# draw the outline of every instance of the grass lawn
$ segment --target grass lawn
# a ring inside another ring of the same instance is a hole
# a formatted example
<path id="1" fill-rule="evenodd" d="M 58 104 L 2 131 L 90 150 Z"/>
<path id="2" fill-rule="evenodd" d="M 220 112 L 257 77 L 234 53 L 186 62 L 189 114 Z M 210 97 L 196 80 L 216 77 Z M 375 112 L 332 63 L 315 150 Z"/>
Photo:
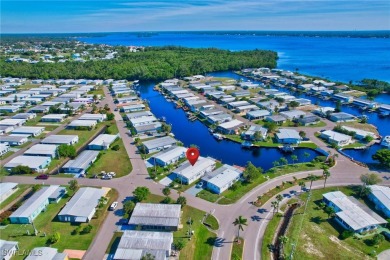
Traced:
<path id="1" fill-rule="evenodd" d="M 242 182 L 237 182 L 237 187 L 235 190 L 229 189 L 225 191 L 220 195 L 224 197 L 222 199 L 218 200 L 218 204 L 229 204 L 233 203 L 237 201 L 254 188 L 268 180 L 266 177 L 267 176 L 271 179 L 283 175 L 295 172 L 306 171 L 312 170 L 321 169 L 322 163 L 313 163 L 309 162 L 307 163 L 300 163 L 292 165 L 288 165 L 284 166 L 271 168 L 267 173 L 263 174 L 256 179 L 252 183 Z"/>
<path id="2" fill-rule="evenodd" d="M 316 149 L 318 147 L 315 143 L 311 142 L 302 142 L 297 146 L 300 147 L 305 148 Z"/>
<path id="3" fill-rule="evenodd" d="M 217 220 L 214 216 L 210 215 L 209 215 L 205 218 L 204 223 L 206 224 L 213 230 L 218 230 L 219 228 L 219 224 Z"/>
<path id="4" fill-rule="evenodd" d="M 363 147 L 366 145 L 359 142 L 355 141 L 355 142 L 342 147 L 344 149 L 352 149 L 356 148 Z"/>
<path id="5" fill-rule="evenodd" d="M 117 151 L 112 150 L 111 148 L 107 150 L 101 151 L 100 156 L 93 164 L 88 171 L 88 175 L 98 174 L 102 171 L 111 172 L 115 172 L 116 174 L 115 178 L 124 176 L 128 174 L 132 171 L 132 166 L 129 158 L 121 138 L 118 138 L 111 146 L 119 145 L 119 150 Z"/>
<path id="6" fill-rule="evenodd" d="M 271 259 L 270 246 L 272 244 L 275 233 L 280 221 L 281 221 L 281 217 L 279 217 L 276 215 L 274 215 L 270 221 L 269 221 L 263 237 L 261 252 L 261 259 L 266 260 Z"/>
<path id="7" fill-rule="evenodd" d="M 240 243 L 234 242 L 232 248 L 231 256 L 231 260 L 240 260 L 244 258 L 242 258 L 244 247 L 244 239 L 240 237 L 239 239 Z"/>
<path id="8" fill-rule="evenodd" d="M 27 229 L 32 234 L 34 233 L 32 225 L 10 224 L 0 232 L 0 238 L 5 240 L 18 241 L 20 250 L 30 250 L 37 247 L 47 246 L 47 241 L 50 235 L 56 232 L 60 232 L 60 240 L 52 246 L 61 252 L 65 249 L 87 250 L 89 246 L 96 234 L 107 213 L 107 209 L 111 202 L 117 199 L 118 194 L 115 190 L 111 190 L 108 195 L 110 198 L 109 200 L 100 211 L 102 212 L 98 219 L 92 219 L 90 223 L 93 227 L 92 231 L 87 234 L 81 234 L 73 235 L 70 233 L 80 225 L 57 221 L 56 217 L 62 208 L 71 197 L 73 194 L 70 190 L 58 204 L 49 204 L 46 211 L 41 213 L 34 221 L 34 225 L 39 232 L 38 236 L 27 235 Z M 24 256 L 16 256 L 12 259 L 24 259 Z M 88 224 L 84 223 L 79 226 L 83 227 Z"/>
<path id="9" fill-rule="evenodd" d="M 15 153 L 12 151 L 8 151 L 8 152 L 4 154 L 1 156 L 0 155 L 0 160 L 3 160 L 7 158 L 13 154 Z"/>
<path id="10" fill-rule="evenodd" d="M 327 124 L 323 121 L 319 121 L 315 124 L 313 124 L 305 126 L 306 127 L 325 127 Z"/>
<path id="11" fill-rule="evenodd" d="M 265 141 L 257 141 L 253 143 L 255 146 L 264 147 L 276 147 L 281 146 L 281 144 L 272 142 L 272 139 L 268 139 Z M 230 140 L 235 142 L 242 143 L 243 141 L 240 136 L 236 135 L 225 135 L 225 139 L 226 138 Z"/>
<path id="12" fill-rule="evenodd" d="M 206 200 L 210 202 L 216 202 L 220 197 L 220 195 L 216 194 L 204 189 L 205 190 L 200 191 L 197 195 L 197 197 L 201 198 L 202 199 Z"/>
<path id="13" fill-rule="evenodd" d="M 344 122 L 339 124 L 342 125 L 351 127 L 367 131 L 372 132 L 376 134 L 378 134 L 378 130 L 377 129 L 374 125 L 370 124 L 365 124 L 354 121 L 352 122 Z"/>
<path id="14" fill-rule="evenodd" d="M 99 123 L 96 128 L 90 131 L 86 130 L 77 130 L 65 129 L 59 132 L 58 134 L 61 135 L 78 135 L 79 139 L 78 143 L 77 143 L 74 145 L 77 151 L 79 149 L 91 139 L 92 139 L 92 137 L 104 127 L 104 123 Z"/>
<path id="15" fill-rule="evenodd" d="M 93 90 L 88 92 L 88 94 L 97 95 L 101 95 L 101 97 L 104 97 L 105 95 L 102 87 L 100 87 L 96 90 Z"/>
<path id="16" fill-rule="evenodd" d="M 289 255 L 291 251 L 291 243 L 295 243 L 299 237 L 299 240 L 294 255 L 294 259 L 316 259 L 320 258 L 327 259 L 361 259 L 368 258 L 374 249 L 378 255 L 382 251 L 390 248 L 390 242 L 386 240 L 377 247 L 370 246 L 370 241 L 373 235 L 368 235 L 364 238 L 350 237 L 344 240 L 338 238 L 343 229 L 338 225 L 334 219 L 328 219 L 328 215 L 324 211 L 317 206 L 322 198 L 322 194 L 328 192 L 338 190 L 344 192 L 347 196 L 354 195 L 353 190 L 349 187 L 333 187 L 317 190 L 313 190 L 311 198 L 307 206 L 306 214 L 294 214 L 293 218 L 286 235 L 289 239 L 289 243 L 286 244 L 285 250 L 285 254 Z M 308 192 L 299 196 L 303 201 L 307 200 Z M 297 213 L 302 213 L 305 207 L 302 207 L 297 210 Z M 301 230 L 301 222 L 303 227 Z"/>
<path id="17" fill-rule="evenodd" d="M 32 185 L 20 184 L 18 184 L 18 189 L 11 195 L 1 203 L 0 204 L 0 208 L 2 208 L 9 204 L 10 203 L 14 200 L 24 192 L 31 187 L 32 187 Z"/>
<path id="18" fill-rule="evenodd" d="M 35 118 L 28 120 L 25 124 L 25 126 L 35 126 L 39 123 L 42 116 L 41 115 L 37 115 Z"/>

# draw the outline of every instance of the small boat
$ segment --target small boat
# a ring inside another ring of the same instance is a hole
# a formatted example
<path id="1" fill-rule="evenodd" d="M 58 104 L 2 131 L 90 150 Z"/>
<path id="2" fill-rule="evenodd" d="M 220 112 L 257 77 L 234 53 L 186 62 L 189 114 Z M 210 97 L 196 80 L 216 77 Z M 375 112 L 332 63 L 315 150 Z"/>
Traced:
<path id="1" fill-rule="evenodd" d="M 139 86 L 139 80 L 135 80 L 133 83 L 133 85 L 137 86 L 138 84 Z"/>
<path id="2" fill-rule="evenodd" d="M 210 128 L 209 127 L 209 131 L 210 133 L 214 133 L 214 130 Z"/>
<path id="3" fill-rule="evenodd" d="M 241 143 L 242 148 L 250 148 L 254 145 L 249 141 L 245 141 Z"/>
<path id="4" fill-rule="evenodd" d="M 163 116 L 159 119 L 163 122 L 166 122 L 166 118 Z"/>
<path id="5" fill-rule="evenodd" d="M 218 140 L 218 141 L 223 140 L 223 136 L 220 134 L 214 133 L 213 136 L 214 138 Z"/>
<path id="6" fill-rule="evenodd" d="M 385 136 L 382 140 L 381 145 L 389 148 L 390 150 L 390 136 Z"/>
<path id="7" fill-rule="evenodd" d="M 284 152 L 293 152 L 295 149 L 293 146 L 289 145 L 283 145 L 280 149 Z"/>

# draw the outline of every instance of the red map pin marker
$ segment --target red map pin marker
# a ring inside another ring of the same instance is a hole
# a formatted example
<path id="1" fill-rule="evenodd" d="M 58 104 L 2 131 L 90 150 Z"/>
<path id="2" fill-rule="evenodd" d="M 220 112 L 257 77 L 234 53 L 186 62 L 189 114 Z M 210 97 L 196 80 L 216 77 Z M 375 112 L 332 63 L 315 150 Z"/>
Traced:
<path id="1" fill-rule="evenodd" d="M 199 157 L 199 153 L 200 154 L 198 149 L 193 147 L 189 148 L 186 152 L 186 156 L 189 162 L 190 162 L 192 166 L 196 163 Z"/>

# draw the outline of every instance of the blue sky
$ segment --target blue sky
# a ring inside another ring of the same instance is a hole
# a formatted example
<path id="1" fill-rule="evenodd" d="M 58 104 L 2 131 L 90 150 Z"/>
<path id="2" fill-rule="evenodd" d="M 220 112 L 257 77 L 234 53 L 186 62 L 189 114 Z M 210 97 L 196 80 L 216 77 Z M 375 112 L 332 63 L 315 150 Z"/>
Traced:
<path id="1" fill-rule="evenodd" d="M 222 30 L 390 30 L 390 1 L 362 0 L 304 0 L 300 1 L 288 0 L 188 0 L 168 1 L 152 0 L 83 0 L 79 1 L 71 0 L 64 1 L 54 0 L 39 1 L 33 0 L 1 0 L 1 33 L 85 32 L 153 31 Z"/>

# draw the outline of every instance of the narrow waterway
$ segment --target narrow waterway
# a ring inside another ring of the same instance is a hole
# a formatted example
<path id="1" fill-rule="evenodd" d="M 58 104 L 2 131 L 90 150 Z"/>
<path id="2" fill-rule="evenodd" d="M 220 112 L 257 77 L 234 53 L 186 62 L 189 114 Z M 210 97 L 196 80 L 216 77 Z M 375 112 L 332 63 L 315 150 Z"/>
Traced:
<path id="1" fill-rule="evenodd" d="M 369 118 L 368 123 L 372 124 L 377 127 L 378 132 L 382 136 L 390 135 L 390 117 L 379 117 L 378 113 L 374 112 L 361 112 L 357 107 L 350 105 L 342 105 L 342 112 L 349 113 L 356 116 L 367 115 Z M 379 145 L 374 145 L 368 149 L 364 150 L 354 150 L 352 149 L 344 150 L 344 152 L 356 160 L 365 163 L 373 163 L 372 156 L 378 150 L 384 148 L 383 146 Z M 304 98 L 311 100 L 313 104 L 317 104 L 320 106 L 326 106 L 335 107 L 335 101 L 329 100 L 323 100 L 315 96 L 311 96 L 304 94 L 299 95 L 295 92 L 284 88 L 279 88 L 280 91 L 286 92 L 294 96 Z M 210 73 L 210 75 L 217 77 L 228 77 L 236 79 L 241 79 L 248 80 L 248 78 L 238 75 L 232 72 L 227 71 L 223 72 Z M 375 102 L 390 104 L 390 95 L 386 94 L 382 94 L 377 96 L 374 100 Z M 259 82 L 249 79 L 249 80 L 259 83 Z"/>
<path id="2" fill-rule="evenodd" d="M 197 120 L 192 122 L 187 119 L 185 112 L 181 109 L 176 109 L 174 103 L 167 101 L 159 92 L 152 90 L 156 83 L 145 83 L 140 85 L 139 90 L 142 98 L 148 100 L 150 104 L 151 110 L 157 118 L 165 117 L 168 124 L 172 124 L 172 131 L 176 138 L 182 142 L 186 146 L 194 144 L 200 148 L 201 156 L 210 156 L 221 161 L 229 164 L 243 166 L 250 160 L 253 164 L 266 170 L 273 167 L 273 162 L 279 160 L 282 156 L 292 162 L 291 155 L 293 154 L 297 155 L 300 162 L 311 160 L 320 154 L 310 149 L 297 149 L 291 154 L 287 155 L 283 153 L 277 148 L 261 148 L 250 150 L 242 149 L 240 144 L 226 140 L 218 141 L 210 134 L 207 127 Z M 308 153 L 310 156 L 306 158 L 303 154 Z"/>

